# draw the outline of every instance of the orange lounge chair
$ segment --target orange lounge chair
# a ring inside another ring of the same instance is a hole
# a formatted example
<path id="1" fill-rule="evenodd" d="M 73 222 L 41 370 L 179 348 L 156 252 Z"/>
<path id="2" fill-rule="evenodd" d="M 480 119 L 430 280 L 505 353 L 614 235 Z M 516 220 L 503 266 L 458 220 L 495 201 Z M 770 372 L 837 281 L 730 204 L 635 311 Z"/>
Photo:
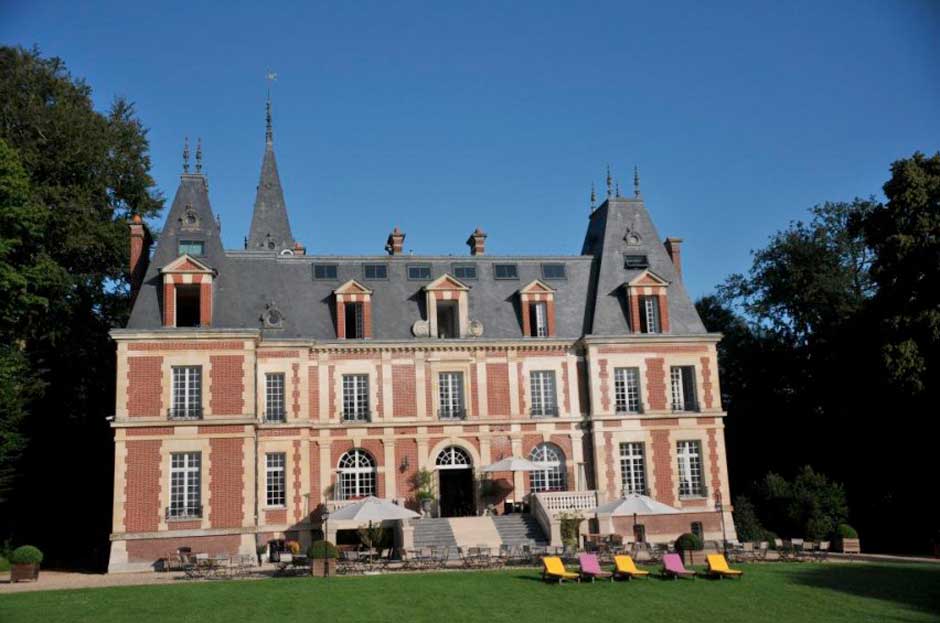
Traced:
<path id="1" fill-rule="evenodd" d="M 566 570 L 562 561 L 558 556 L 547 556 L 542 558 L 543 566 L 542 579 L 546 579 L 557 580 L 559 584 L 566 580 L 574 580 L 580 582 L 580 575 Z"/>
<path id="2" fill-rule="evenodd" d="M 709 575 L 718 576 L 719 578 L 726 577 L 739 577 L 743 576 L 743 571 L 729 568 L 728 564 L 725 558 L 722 554 L 709 554 L 707 557 L 707 569 Z"/>
<path id="3" fill-rule="evenodd" d="M 614 558 L 615 566 L 614 575 L 618 578 L 622 578 L 631 579 L 635 577 L 647 577 L 650 572 L 638 569 L 632 557 L 628 555 L 616 555 Z"/>

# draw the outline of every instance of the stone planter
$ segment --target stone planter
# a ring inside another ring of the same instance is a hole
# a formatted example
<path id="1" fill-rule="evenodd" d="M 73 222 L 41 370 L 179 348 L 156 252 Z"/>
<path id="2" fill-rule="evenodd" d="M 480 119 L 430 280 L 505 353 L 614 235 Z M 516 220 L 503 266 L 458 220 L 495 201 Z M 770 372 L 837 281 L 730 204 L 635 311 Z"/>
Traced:
<path id="1" fill-rule="evenodd" d="M 857 554 L 861 553 L 860 544 L 860 539 L 856 538 L 853 539 L 849 538 L 842 538 L 840 541 L 840 548 L 843 553 L 852 553 Z"/>
<path id="2" fill-rule="evenodd" d="M 11 582 L 26 581 L 34 581 L 38 580 L 40 568 L 39 563 L 27 563 L 25 564 L 13 564 L 11 567 Z"/>
<path id="3" fill-rule="evenodd" d="M 336 575 L 336 559 L 313 559 L 311 566 L 311 575 L 315 577 L 327 577 Z"/>

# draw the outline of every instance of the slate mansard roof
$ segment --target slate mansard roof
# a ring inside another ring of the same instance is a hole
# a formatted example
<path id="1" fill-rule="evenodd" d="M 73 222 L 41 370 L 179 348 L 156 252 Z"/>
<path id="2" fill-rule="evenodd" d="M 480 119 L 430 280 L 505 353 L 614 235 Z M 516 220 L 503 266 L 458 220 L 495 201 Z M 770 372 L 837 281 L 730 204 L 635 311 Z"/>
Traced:
<path id="1" fill-rule="evenodd" d="M 556 338 L 575 339 L 585 335 L 614 336 L 630 334 L 624 285 L 643 271 L 625 268 L 624 255 L 645 255 L 651 271 L 666 281 L 671 336 L 707 333 L 654 226 L 641 199 L 610 198 L 591 214 L 581 255 L 549 256 L 421 256 L 417 255 L 347 256 L 284 255 L 294 245 L 270 140 L 266 148 L 247 250 L 223 250 L 219 226 L 210 205 L 205 176 L 184 173 L 126 327 L 132 331 L 162 329 L 162 277 L 159 270 L 177 258 L 180 241 L 201 241 L 205 252 L 198 259 L 215 270 L 212 329 L 263 329 L 265 335 L 277 339 L 336 340 L 334 289 L 352 278 L 372 290 L 373 340 L 416 340 L 411 331 L 414 321 L 426 319 L 424 286 L 445 273 L 453 275 L 455 265 L 476 265 L 476 279 L 459 279 L 469 286 L 469 319 L 483 323 L 483 333 L 479 340 L 523 338 L 519 290 L 538 278 L 555 289 Z M 542 264 L 564 264 L 566 278 L 550 280 L 543 278 Z M 387 279 L 369 280 L 364 273 L 364 264 L 386 264 Z M 494 264 L 516 264 L 518 279 L 496 279 Z M 278 328 L 265 327 L 262 317 L 271 306 L 278 310 L 284 319 Z M 415 264 L 430 265 L 430 279 L 409 280 L 408 267 Z M 315 264 L 336 265 L 336 279 L 314 279 Z M 259 243 L 267 237 L 269 229 L 278 249 L 271 251 L 262 249 Z"/>

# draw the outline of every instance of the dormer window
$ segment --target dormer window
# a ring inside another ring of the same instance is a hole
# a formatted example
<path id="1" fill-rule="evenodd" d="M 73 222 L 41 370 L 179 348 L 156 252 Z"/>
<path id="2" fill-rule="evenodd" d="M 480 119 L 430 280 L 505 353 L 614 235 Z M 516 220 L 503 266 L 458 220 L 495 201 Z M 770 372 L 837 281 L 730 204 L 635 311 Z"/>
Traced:
<path id="1" fill-rule="evenodd" d="M 163 276 L 163 324 L 167 327 L 205 327 L 211 325 L 213 305 L 212 305 L 214 270 L 188 254 L 184 254 L 160 270 Z"/>
<path id="2" fill-rule="evenodd" d="M 204 256 L 205 252 L 205 245 L 203 241 L 193 240 L 180 240 L 178 244 L 178 255 Z"/>
<path id="3" fill-rule="evenodd" d="M 624 268 L 630 270 L 640 270 L 648 268 L 649 265 L 648 256 L 644 255 L 625 254 L 624 257 Z"/>
<path id="4" fill-rule="evenodd" d="M 534 337 L 544 337 L 548 336 L 547 313 L 547 304 L 543 302 L 530 303 L 531 321 L 531 325 Z"/>
<path id="5" fill-rule="evenodd" d="M 554 296 L 555 290 L 540 280 L 536 280 L 522 288 L 519 292 L 522 316 L 523 334 L 528 337 L 551 337 L 555 335 L 555 307 Z"/>
<path id="6" fill-rule="evenodd" d="M 445 339 L 464 338 L 470 333 L 469 308 L 469 287 L 451 275 L 445 274 L 425 286 L 428 327 L 430 336 Z"/>
<path id="7" fill-rule="evenodd" d="M 640 315 L 640 333 L 661 333 L 661 320 L 659 296 L 644 295 L 639 297 Z"/>
<path id="8" fill-rule="evenodd" d="M 371 290 L 354 280 L 349 280 L 334 291 L 336 310 L 336 319 L 337 339 L 363 339 L 372 337 Z"/>
<path id="9" fill-rule="evenodd" d="M 669 321 L 667 301 L 667 293 L 669 283 L 651 271 L 646 268 L 629 282 L 624 284 L 628 303 L 629 315 L 629 326 L 633 332 L 646 334 L 669 333 Z"/>

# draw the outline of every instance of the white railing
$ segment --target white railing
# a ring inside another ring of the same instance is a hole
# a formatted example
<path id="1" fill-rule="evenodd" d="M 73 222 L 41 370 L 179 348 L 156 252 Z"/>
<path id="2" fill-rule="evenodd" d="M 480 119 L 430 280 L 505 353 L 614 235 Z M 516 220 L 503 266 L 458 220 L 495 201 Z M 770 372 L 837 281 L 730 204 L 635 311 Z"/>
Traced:
<path id="1" fill-rule="evenodd" d="M 589 510 L 596 508 L 598 504 L 598 497 L 596 491 L 565 491 L 563 492 L 540 492 L 535 494 L 543 508 L 551 514 L 556 514 L 562 512 L 567 512 Z"/>

